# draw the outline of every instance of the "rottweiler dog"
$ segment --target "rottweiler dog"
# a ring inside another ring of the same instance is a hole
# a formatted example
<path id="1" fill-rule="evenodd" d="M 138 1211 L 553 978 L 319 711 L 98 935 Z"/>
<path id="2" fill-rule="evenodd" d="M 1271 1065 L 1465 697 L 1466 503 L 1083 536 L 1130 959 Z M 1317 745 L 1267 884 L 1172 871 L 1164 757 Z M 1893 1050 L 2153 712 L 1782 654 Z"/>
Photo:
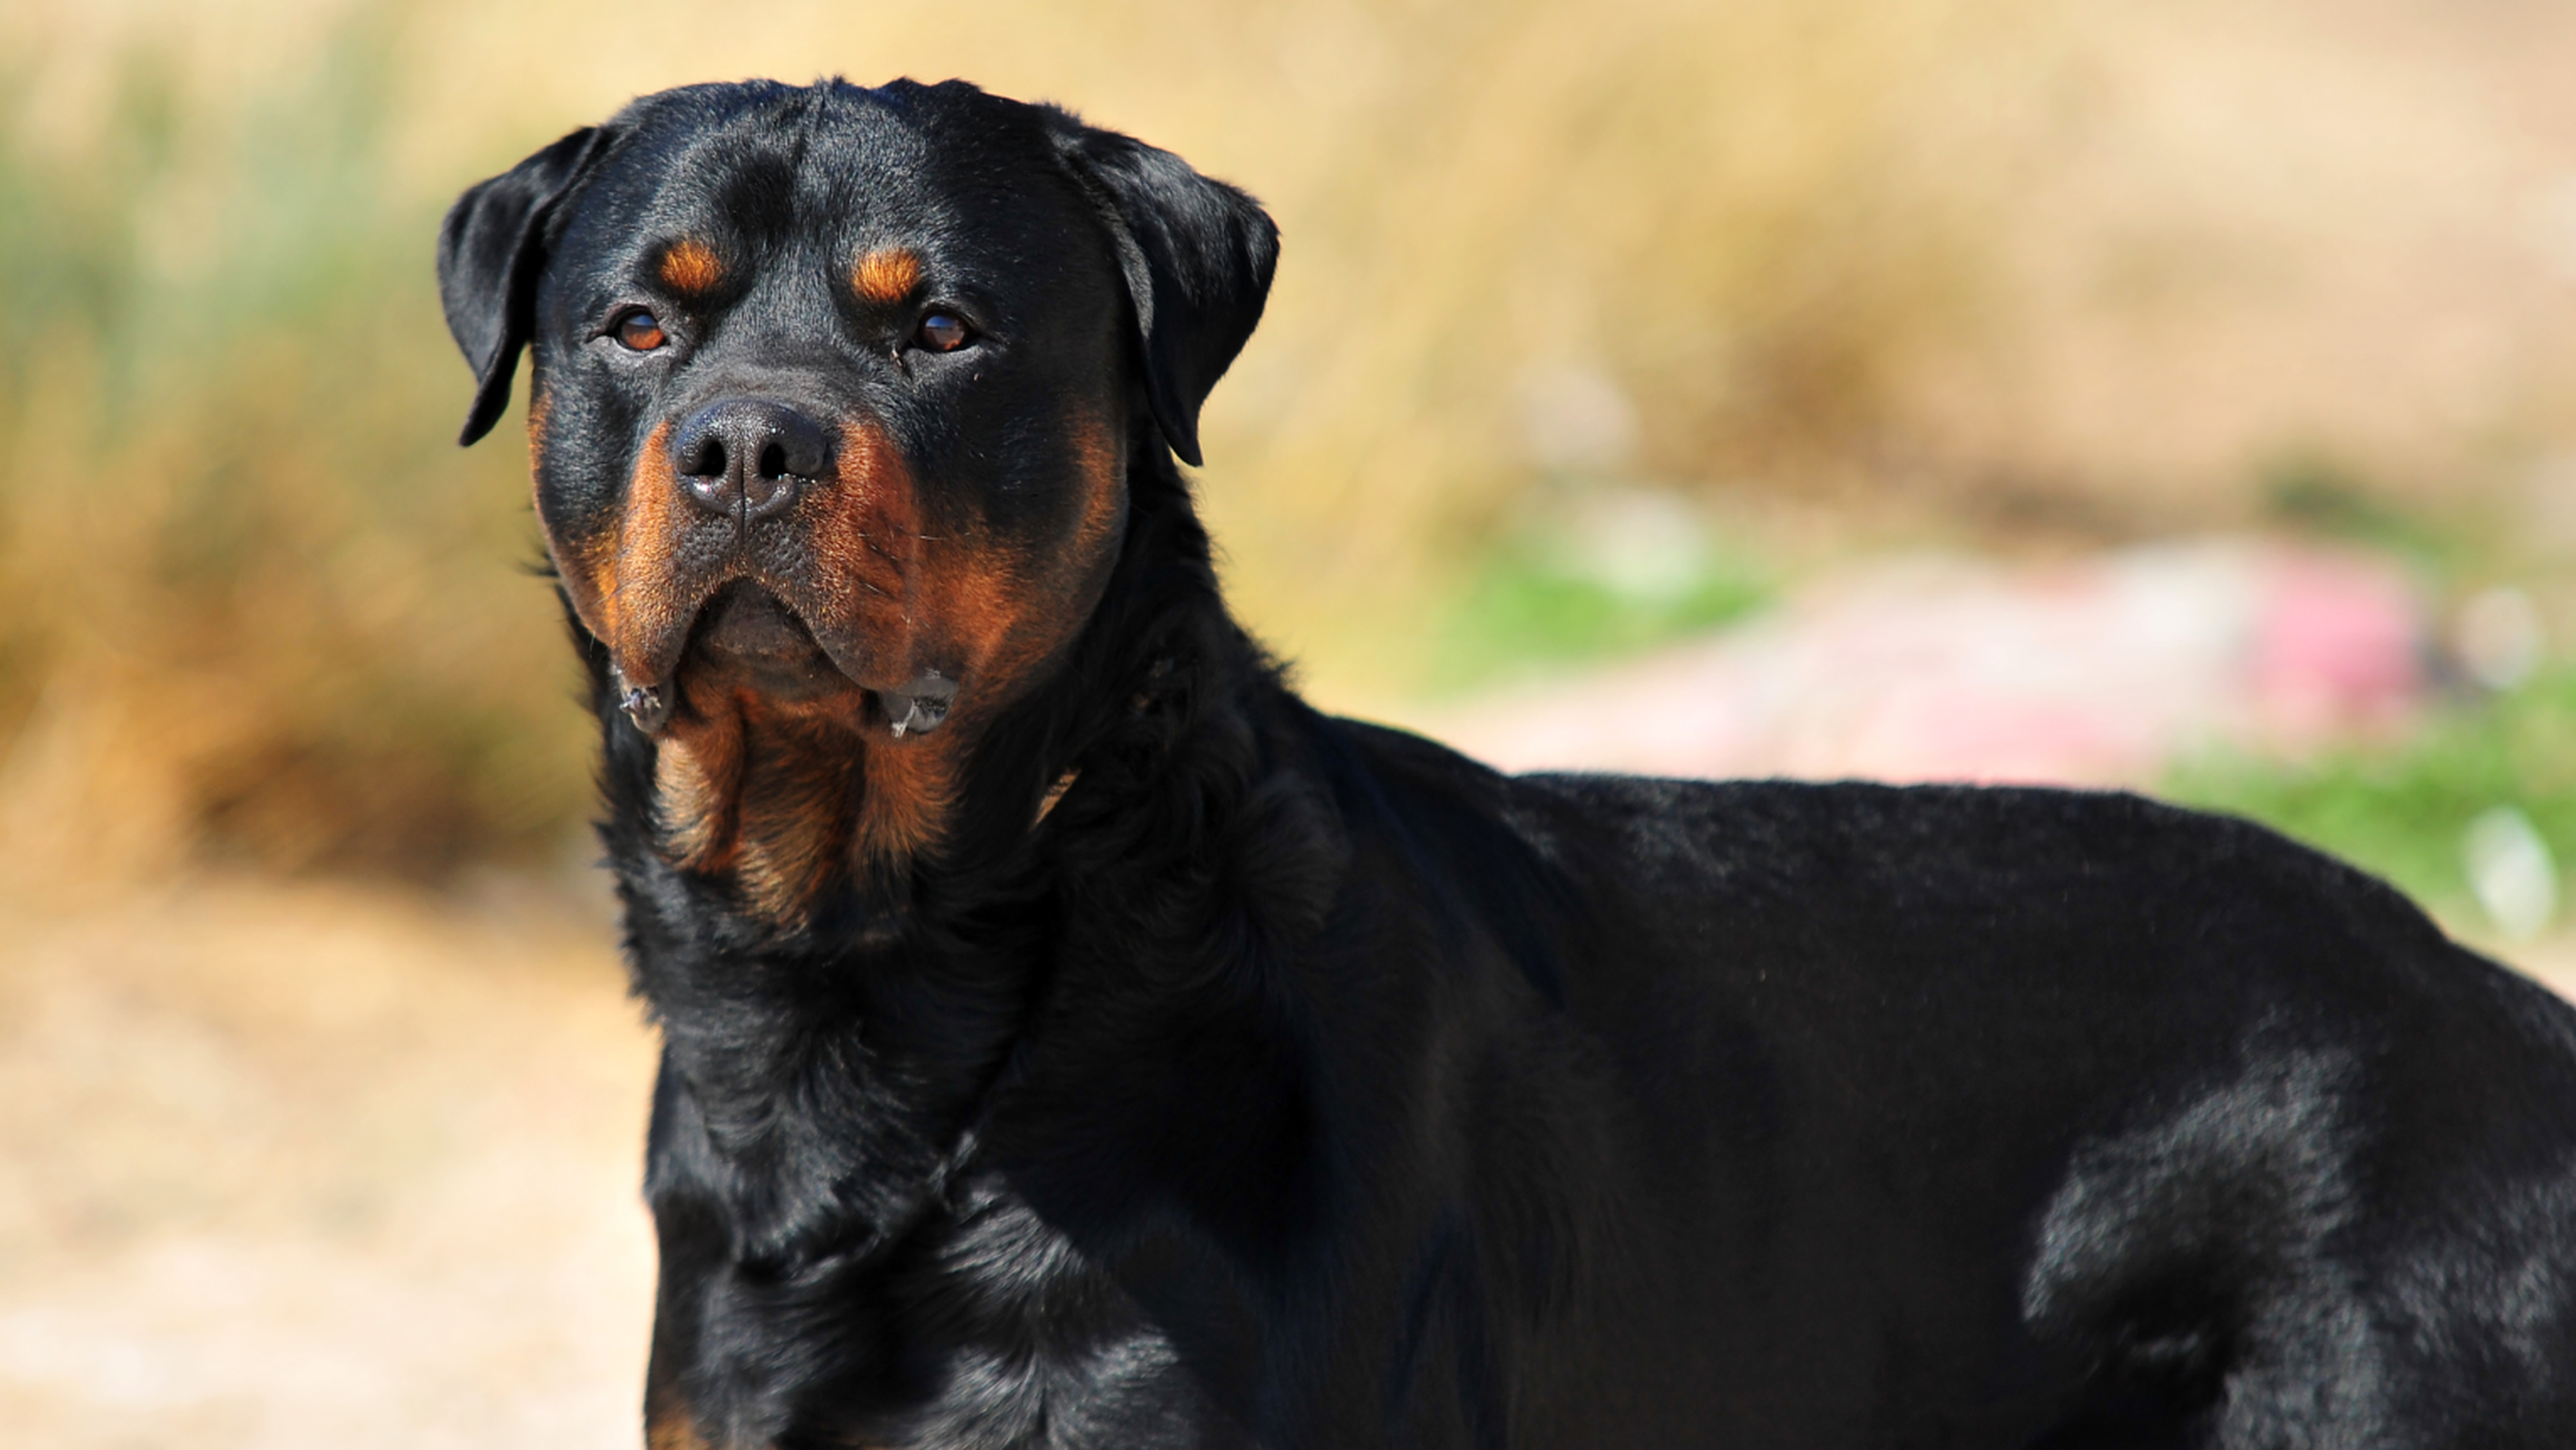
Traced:
<path id="1" fill-rule="evenodd" d="M 1253 198 L 1129 137 L 959 83 L 862 87 L 711 85 L 654 94 L 465 193 L 438 251 L 446 317 L 479 378 L 465 441 L 495 425 L 527 348 L 535 504 L 603 730 L 604 824 L 635 982 L 664 1034 L 645 1178 L 661 1260 L 644 1414 L 655 1450 L 1072 1447 L 2561 1447 L 2576 1445 L 2576 1015 L 2532 984 L 2459 947 L 2389 887 L 2255 827 L 2115 794 L 1502 775 L 1421 739 L 1315 712 L 1226 610 L 1179 461 L 1198 464 L 1198 411 L 1262 313 L 1278 235 Z"/>

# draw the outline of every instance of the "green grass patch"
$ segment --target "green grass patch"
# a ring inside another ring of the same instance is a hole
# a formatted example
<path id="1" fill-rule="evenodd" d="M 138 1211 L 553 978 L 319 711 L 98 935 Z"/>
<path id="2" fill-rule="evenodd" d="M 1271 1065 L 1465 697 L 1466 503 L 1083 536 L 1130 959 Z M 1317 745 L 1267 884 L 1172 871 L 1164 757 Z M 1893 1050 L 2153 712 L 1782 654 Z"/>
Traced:
<path id="1" fill-rule="evenodd" d="M 2456 921 L 2484 923 L 2466 880 L 2462 842 L 2470 822 L 2487 809 L 2504 804 L 2521 809 L 2560 863 L 2576 861 L 2576 670 L 2561 667 L 2508 694 L 2443 706 L 2421 732 L 2403 745 L 2378 751 L 2348 750 L 2299 765 L 2214 754 L 2183 764 L 2164 781 L 2164 794 L 2180 803 L 2244 815 L 2373 871 Z"/>
<path id="2" fill-rule="evenodd" d="M 1550 665 L 1609 660 L 1744 618 L 1771 603 L 1776 592 L 1771 580 L 1741 560 L 1712 558 L 1689 579 L 1649 591 L 1621 586 L 1526 542 L 1495 550 L 1473 573 L 1447 614 L 1429 671 L 1429 685 L 1448 693 L 1504 680 Z"/>

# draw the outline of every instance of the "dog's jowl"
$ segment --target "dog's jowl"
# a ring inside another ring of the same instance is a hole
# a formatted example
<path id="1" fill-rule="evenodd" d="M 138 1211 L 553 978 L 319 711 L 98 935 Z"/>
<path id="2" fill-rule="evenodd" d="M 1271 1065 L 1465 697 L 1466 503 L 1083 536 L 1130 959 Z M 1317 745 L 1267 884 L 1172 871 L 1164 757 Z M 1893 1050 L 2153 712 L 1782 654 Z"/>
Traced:
<path id="1" fill-rule="evenodd" d="M 467 442 L 503 413 L 524 348 L 537 509 L 604 734 L 605 823 L 636 981 L 665 1036 L 645 1179 L 662 1261 L 644 1411 L 654 1447 L 999 1450 L 1003 1447 L 2285 1447 L 2576 1446 L 2576 1013 L 2446 939 L 2387 887 L 2253 827 L 2117 795 L 1501 776 L 1424 741 L 1312 712 L 1225 611 L 1178 461 L 1198 462 L 1198 411 L 1261 315 L 1278 238 L 1253 199 L 1138 141 L 959 84 L 863 88 L 715 85 L 653 95 L 466 193 L 440 239 L 446 315 L 479 378 Z"/>

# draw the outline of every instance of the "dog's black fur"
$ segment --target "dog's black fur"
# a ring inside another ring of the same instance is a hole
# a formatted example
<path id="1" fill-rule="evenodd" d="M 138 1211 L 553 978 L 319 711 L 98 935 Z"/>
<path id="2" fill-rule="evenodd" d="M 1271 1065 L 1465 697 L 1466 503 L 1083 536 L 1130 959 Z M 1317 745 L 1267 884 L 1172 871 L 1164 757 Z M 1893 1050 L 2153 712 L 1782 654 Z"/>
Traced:
<path id="1" fill-rule="evenodd" d="M 1147 146 L 959 85 L 865 89 L 711 86 L 653 96 L 466 194 L 442 241 L 449 320 L 482 378 L 468 441 L 500 414 L 520 345 L 533 344 L 537 497 L 599 703 L 608 821 L 636 981 L 666 1033 L 647 1176 L 663 1262 L 646 1404 L 655 1447 L 1351 1446 L 1600 1447 L 2561 1446 L 2576 1444 L 2576 1016 L 2533 985 L 2457 947 L 2388 887 L 2254 827 L 2118 795 L 1502 776 L 1426 741 L 1313 712 L 1226 612 L 1173 450 L 1195 459 L 1197 407 L 1258 320 L 1276 244 L 1253 201 Z M 828 465 L 769 469 L 797 500 L 765 520 L 727 493 L 701 517 L 657 514 L 677 473 L 721 495 L 723 468 L 670 442 L 745 394 L 842 430 Z M 837 511 L 877 555 L 864 591 L 820 544 Z M 928 670 L 956 685 L 953 713 L 909 718 Z M 892 245 L 903 257 L 847 286 L 852 257 Z"/>

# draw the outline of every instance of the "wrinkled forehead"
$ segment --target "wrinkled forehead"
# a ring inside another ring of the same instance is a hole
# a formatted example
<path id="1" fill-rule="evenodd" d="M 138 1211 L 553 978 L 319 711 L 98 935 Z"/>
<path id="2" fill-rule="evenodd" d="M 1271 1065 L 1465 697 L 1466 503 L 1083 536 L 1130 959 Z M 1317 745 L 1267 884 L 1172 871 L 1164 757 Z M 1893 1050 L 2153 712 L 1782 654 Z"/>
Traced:
<path id="1" fill-rule="evenodd" d="M 712 247 L 731 273 L 836 275 L 870 251 L 901 247 L 926 270 L 1008 294 L 1033 291 L 1098 248 L 1079 244 L 1098 229 L 1085 197 L 1057 161 L 1032 108 L 978 94 L 956 97 L 909 84 L 870 90 L 832 82 L 818 87 L 722 95 L 680 92 L 647 109 L 568 215 L 556 249 L 604 286 L 649 264 L 683 240 Z"/>

